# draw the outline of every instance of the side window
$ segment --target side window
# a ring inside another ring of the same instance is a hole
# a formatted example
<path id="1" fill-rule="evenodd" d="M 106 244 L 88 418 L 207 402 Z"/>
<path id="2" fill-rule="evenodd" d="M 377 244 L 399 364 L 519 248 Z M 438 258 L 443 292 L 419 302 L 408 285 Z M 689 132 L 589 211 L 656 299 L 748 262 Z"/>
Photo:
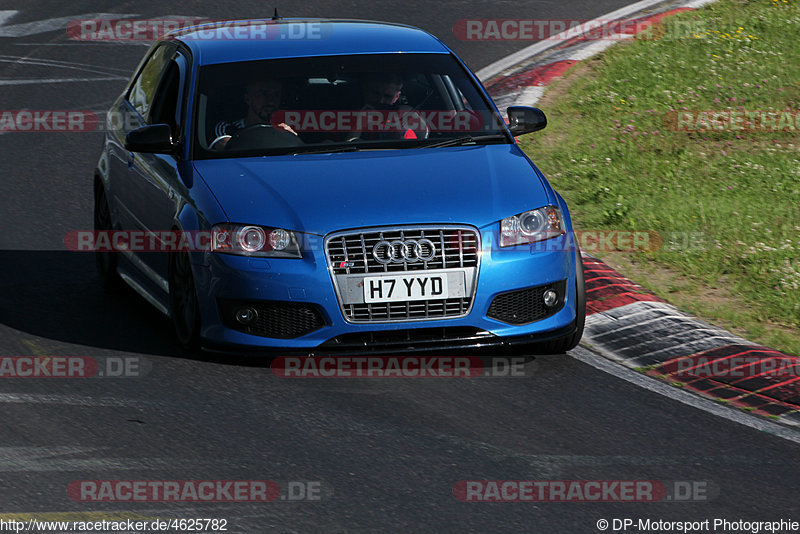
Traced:
<path id="1" fill-rule="evenodd" d="M 171 47 L 165 45 L 158 48 L 150 57 L 140 72 L 132 86 L 128 94 L 128 99 L 134 108 L 138 111 L 140 115 L 146 119 L 148 117 L 162 72 L 168 60 L 168 52 Z"/>
<path id="2" fill-rule="evenodd" d="M 162 79 L 150 109 L 150 119 L 147 121 L 151 124 L 168 124 L 171 128 L 174 135 L 178 133 L 178 119 L 180 80 L 181 82 L 180 69 L 176 60 L 170 60 L 167 65 Z"/>

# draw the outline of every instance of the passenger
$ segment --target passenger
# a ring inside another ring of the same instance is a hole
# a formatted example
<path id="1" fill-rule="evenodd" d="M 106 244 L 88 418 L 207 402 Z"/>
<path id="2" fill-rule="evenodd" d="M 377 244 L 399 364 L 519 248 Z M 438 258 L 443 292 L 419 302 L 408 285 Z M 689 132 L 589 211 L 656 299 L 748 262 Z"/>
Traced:
<path id="1" fill-rule="evenodd" d="M 398 102 L 402 94 L 403 82 L 402 77 L 396 74 L 387 74 L 379 76 L 373 76 L 367 79 L 363 85 L 363 91 L 365 104 L 363 109 L 400 109 L 402 106 Z M 404 107 L 411 109 L 408 105 Z"/>
<path id="2" fill-rule="evenodd" d="M 361 110 L 374 110 L 386 112 L 396 111 L 402 123 L 408 122 L 416 128 L 408 128 L 371 131 L 350 132 L 347 141 L 398 139 L 402 138 L 411 139 L 427 136 L 427 130 L 420 116 L 416 116 L 413 121 L 406 115 L 414 113 L 411 106 L 402 103 L 403 78 L 399 75 L 391 73 L 368 76 L 362 84 L 363 105 Z"/>

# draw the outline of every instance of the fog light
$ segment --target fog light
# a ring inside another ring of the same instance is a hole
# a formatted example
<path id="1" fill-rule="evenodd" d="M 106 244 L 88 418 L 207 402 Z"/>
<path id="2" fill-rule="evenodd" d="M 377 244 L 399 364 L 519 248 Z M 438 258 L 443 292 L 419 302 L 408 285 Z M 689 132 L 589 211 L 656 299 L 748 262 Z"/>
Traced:
<path id="1" fill-rule="evenodd" d="M 547 307 L 551 307 L 555 306 L 558 301 L 558 294 L 553 290 L 551 289 L 544 292 L 543 297 L 544 302 Z"/>
<path id="2" fill-rule="evenodd" d="M 258 319 L 258 314 L 256 310 L 250 307 L 246 307 L 244 308 L 240 308 L 235 311 L 235 317 L 238 322 L 244 325 L 248 325 L 253 323 Z"/>

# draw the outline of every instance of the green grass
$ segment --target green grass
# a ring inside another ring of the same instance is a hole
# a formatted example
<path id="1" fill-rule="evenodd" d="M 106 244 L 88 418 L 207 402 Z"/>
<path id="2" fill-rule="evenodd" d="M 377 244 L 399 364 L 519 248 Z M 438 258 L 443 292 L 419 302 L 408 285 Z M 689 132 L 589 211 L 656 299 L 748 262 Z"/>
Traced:
<path id="1" fill-rule="evenodd" d="M 781 0 L 723 0 L 697 11 L 682 13 L 665 20 L 666 35 L 660 39 L 638 40 L 614 47 L 589 62 L 589 74 L 569 77 L 566 93 L 545 109 L 551 125 L 544 132 L 524 137 L 520 143 L 569 203 L 577 229 L 657 230 L 662 238 L 662 246 L 654 251 L 636 253 L 637 259 L 673 269 L 693 281 L 684 288 L 674 286 L 690 309 L 710 319 L 733 320 L 742 331 L 787 352 L 800 355 L 800 130 L 679 132 L 668 126 L 668 113 L 682 110 L 792 111 L 800 117 L 800 2 Z M 704 302 L 704 287 L 721 287 L 735 295 L 735 306 L 713 307 Z M 684 37 L 671 36 L 669 30 L 677 24 L 697 29 Z M 778 325 L 780 332 L 773 332 L 764 325 Z M 671 301 L 669 291 L 660 295 Z"/>

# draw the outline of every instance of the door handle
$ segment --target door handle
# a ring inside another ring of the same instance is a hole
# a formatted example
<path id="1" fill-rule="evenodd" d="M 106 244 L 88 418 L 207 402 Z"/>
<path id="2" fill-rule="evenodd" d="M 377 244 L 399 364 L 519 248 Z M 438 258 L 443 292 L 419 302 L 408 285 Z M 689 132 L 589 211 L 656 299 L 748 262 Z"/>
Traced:
<path id="1" fill-rule="evenodd" d="M 128 157 L 128 168 L 131 169 L 133 168 L 134 164 L 135 157 L 133 152 L 129 152 Z"/>

